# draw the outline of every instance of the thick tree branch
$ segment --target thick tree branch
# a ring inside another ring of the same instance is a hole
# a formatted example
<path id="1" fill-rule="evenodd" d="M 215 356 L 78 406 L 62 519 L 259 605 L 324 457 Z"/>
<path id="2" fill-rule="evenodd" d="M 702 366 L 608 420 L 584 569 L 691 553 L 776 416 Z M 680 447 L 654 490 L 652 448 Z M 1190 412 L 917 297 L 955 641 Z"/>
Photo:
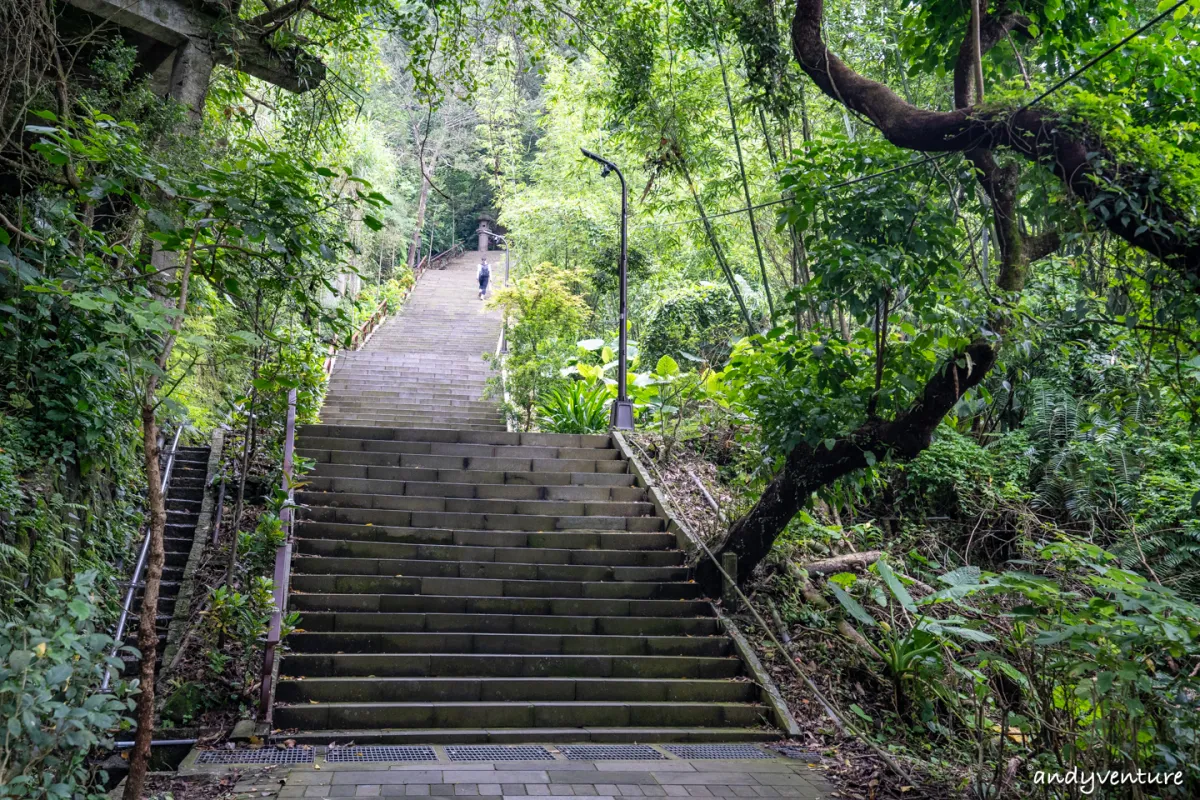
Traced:
<path id="1" fill-rule="evenodd" d="M 743 581 L 770 550 L 778 534 L 817 490 L 868 465 L 867 453 L 871 453 L 878 462 L 886 458 L 904 461 L 913 459 L 929 446 L 933 432 L 966 391 L 979 383 L 995 363 L 996 353 L 991 343 L 980 340 L 970 345 L 952 362 L 928 380 L 919 400 L 891 420 L 874 419 L 866 421 L 850 434 L 837 440 L 832 448 L 801 443 L 788 454 L 783 469 L 768 485 L 751 511 L 732 526 L 719 551 L 738 554 L 738 580 Z M 702 562 L 697 567 L 697 578 L 708 587 L 720 584 L 710 563 Z"/>
<path id="2" fill-rule="evenodd" d="M 792 45 L 799 64 L 824 93 L 872 121 L 889 141 L 902 148 L 923 152 L 965 151 L 1006 147 L 1030 160 L 1049 167 L 1118 237 L 1158 257 L 1182 273 L 1200 291 L 1200 235 L 1194 221 L 1165 202 L 1151 187 L 1156 178 L 1139 165 L 1121 164 L 1109 156 L 1103 142 L 1081 122 L 1055 112 L 1034 107 L 1011 109 L 963 108 L 948 112 L 926 110 L 909 104 L 884 85 L 857 74 L 827 49 L 821 35 L 823 0 L 797 0 L 792 27 Z"/>

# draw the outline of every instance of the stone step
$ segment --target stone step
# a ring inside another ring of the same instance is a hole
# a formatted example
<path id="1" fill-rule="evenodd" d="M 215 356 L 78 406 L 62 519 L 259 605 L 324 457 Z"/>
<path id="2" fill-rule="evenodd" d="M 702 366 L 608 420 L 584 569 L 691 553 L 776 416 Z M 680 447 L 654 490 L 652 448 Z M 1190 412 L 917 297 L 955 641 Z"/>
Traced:
<path id="1" fill-rule="evenodd" d="M 589 582 L 672 582 L 687 581 L 689 573 L 688 567 L 608 566 L 602 565 L 544 564 L 509 562 L 361 558 L 300 555 L 293 558 L 293 570 L 299 574 L 314 575 L 334 574 L 341 575 L 402 575 L 408 577 L 447 577 L 510 580 L 578 581 Z"/>
<path id="2" fill-rule="evenodd" d="M 584 529 L 557 531 L 533 531 L 425 528 L 309 520 L 301 519 L 295 527 L 298 538 L 313 538 L 352 541 L 379 541 L 415 544 L 443 544 L 448 545 L 521 548 L 525 547 L 579 550 L 665 550 L 676 547 L 675 534 L 660 532 L 601 531 Z"/>
<path id="3" fill-rule="evenodd" d="M 331 539 L 298 539 L 294 551 L 298 555 L 311 555 L 371 559 L 416 559 L 430 561 L 459 561 L 558 565 L 562 564 L 597 565 L 608 567 L 683 567 L 685 558 L 681 551 L 644 551 L 517 547 L 475 546 L 423 544 L 383 541 L 351 541 Z"/>
<path id="4" fill-rule="evenodd" d="M 672 617 L 678 618 L 711 617 L 714 611 L 707 600 L 677 600 L 557 597 L 499 597 L 456 595 L 413 595 L 358 592 L 352 593 L 311 593 L 290 595 L 289 608 L 301 612 L 437 613 L 452 614 L 488 614 L 570 616 Z"/>
<path id="5" fill-rule="evenodd" d="M 604 726 L 634 726 L 747 727 L 762 723 L 766 715 L 765 708 L 756 704 L 732 703 L 542 702 L 398 703 L 380 702 L 358 703 L 328 703 L 275 706 L 275 724 L 281 727 L 295 727 L 309 730 L 367 726 L 383 728 L 456 728 L 480 726 L 503 728 L 550 728 Z"/>
<path id="6" fill-rule="evenodd" d="M 300 490 L 295 492 L 296 502 L 311 509 L 326 508 L 420 512 L 438 512 L 495 515 L 535 515 L 549 518 L 564 517 L 647 517 L 655 511 L 652 503 L 625 501 L 579 501 L 539 499 L 519 500 L 446 496 L 427 496 L 408 494 L 375 494 Z"/>
<path id="7" fill-rule="evenodd" d="M 419 632 L 474 633 L 522 633 L 591 635 L 642 636 L 680 635 L 689 636 L 715 636 L 721 633 L 718 621 L 712 617 L 555 616 L 551 615 L 400 613 L 372 612 L 305 612 L 302 626 L 306 632 Z"/>
<path id="8" fill-rule="evenodd" d="M 779 739 L 779 731 L 769 727 L 721 728 L 609 727 L 550 728 L 501 728 L 409 729 L 365 730 L 360 728 L 310 732 L 294 731 L 278 734 L 272 741 L 293 740 L 298 743 L 315 746 L 335 741 L 379 745 L 476 744 L 508 744 L 553 741 L 557 743 L 705 743 L 768 742 Z"/>
<path id="9" fill-rule="evenodd" d="M 367 654 L 289 653 L 281 661 L 281 675 L 307 679 L 314 677 L 516 677 L 545 678 L 554 677 L 664 679 L 725 679 L 742 675 L 742 661 L 732 656 L 691 656 L 579 654 L 492 654 L 452 653 L 440 654 L 418 653 L 371 653 Z"/>
<path id="10" fill-rule="evenodd" d="M 506 425 L 500 415 L 483 419 L 451 420 L 425 415 L 418 417 L 391 417 L 387 415 L 361 414 L 347 414 L 332 412 L 322 412 L 321 417 L 326 424 L 355 426 L 372 425 L 388 426 L 397 425 L 424 425 L 430 428 L 472 431 L 483 433 L 498 433 L 507 431 Z"/>
<path id="11" fill-rule="evenodd" d="M 576 529 L 645 532 L 660 531 L 665 525 L 659 517 L 634 517 L 626 516 L 511 514 L 476 512 L 439 512 L 433 511 L 348 508 L 329 506 L 315 506 L 302 509 L 302 519 L 318 522 L 330 522 L 369 525 L 410 526 L 416 528 L 467 529 L 504 531 L 523 531 L 572 530 Z"/>
<path id="12" fill-rule="evenodd" d="M 592 502 L 644 502 L 647 497 L 644 490 L 630 486 L 590 486 L 515 484 L 437 481 L 396 481 L 362 478 L 342 478 L 319 475 L 305 477 L 304 483 L 309 491 L 370 494 L 378 495 L 517 500 L 540 500 Z"/>
<path id="13" fill-rule="evenodd" d="M 469 470 L 519 472 L 584 472 L 627 473 L 627 466 L 623 461 L 606 458 L 598 459 L 566 458 L 472 457 L 376 452 L 348 450 L 311 449 L 299 446 L 296 451 L 297 455 L 323 463 L 457 470 Z"/>
<path id="14" fill-rule="evenodd" d="M 689 636 L 640 636 L 551 634 L 420 632 L 298 632 L 288 636 L 289 649 L 296 653 L 465 653 L 511 655 L 605 655 L 618 656 L 657 655 L 703 657 L 722 657 L 731 654 L 731 642 L 724 636 L 693 637 Z"/>
<path id="15" fill-rule="evenodd" d="M 507 432 L 498 434 L 474 433 L 448 429 L 416 429 L 399 427 L 333 426 L 315 424 L 299 426 L 298 434 L 301 438 L 310 436 L 358 439 L 378 439 L 404 441 L 429 441 L 500 445 L 516 445 L 566 447 L 582 447 L 604 449 L 612 446 L 611 437 L 605 434 L 591 435 Z"/>
<path id="16" fill-rule="evenodd" d="M 563 472 L 539 472 L 487 470 L 450 470 L 415 467 L 392 467 L 346 464 L 335 464 L 327 462 L 315 465 L 309 476 L 313 478 L 346 478 L 393 481 L 411 481 L 423 483 L 454 483 L 472 485 L 489 485 L 504 484 L 541 487 L 560 486 L 587 486 L 632 487 L 636 479 L 631 473 Z"/>
<path id="17" fill-rule="evenodd" d="M 276 699 L 283 703 L 355 703 L 372 702 L 395 703 L 533 702 L 589 702 L 756 703 L 758 691 L 757 685 L 745 681 L 700 679 L 586 678 L 343 678 L 281 679 Z"/>
<path id="18" fill-rule="evenodd" d="M 492 444 L 459 442 L 414 441 L 395 439 L 361 439 L 338 437 L 300 436 L 296 443 L 298 449 L 324 451 L 360 451 L 365 452 L 484 458 L 593 460 L 618 461 L 619 452 L 610 448 Z"/>
<path id="19" fill-rule="evenodd" d="M 482 597 L 513 597 L 623 599 L 647 599 L 670 600 L 697 599 L 703 596 L 700 586 L 693 583 L 663 583 L 636 581 L 597 582 L 558 580 L 513 580 L 482 578 L 399 576 L 343 574 L 308 574 L 293 572 L 291 586 L 297 592 L 335 594 L 354 593 L 379 594 L 444 595 Z"/>

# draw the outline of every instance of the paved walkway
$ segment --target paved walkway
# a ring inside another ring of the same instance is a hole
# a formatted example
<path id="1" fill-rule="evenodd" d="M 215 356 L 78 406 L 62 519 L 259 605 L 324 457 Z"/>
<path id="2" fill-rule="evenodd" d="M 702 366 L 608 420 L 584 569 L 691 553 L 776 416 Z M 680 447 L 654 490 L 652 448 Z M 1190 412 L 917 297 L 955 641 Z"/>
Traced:
<path id="1" fill-rule="evenodd" d="M 691 759 L 677 757 L 658 745 L 650 748 L 660 760 L 568 760 L 564 750 L 551 750 L 553 760 L 523 761 L 450 762 L 444 747 L 433 747 L 437 760 L 420 763 L 329 763 L 324 748 L 315 748 L 314 764 L 263 767 L 198 765 L 195 751 L 181 764 L 180 775 L 212 775 L 214 780 L 236 773 L 239 777 L 232 790 L 243 798 L 429 797 L 501 797 L 513 800 L 552 800 L 569 797 L 578 800 L 618 800 L 631 797 L 786 798 L 809 800 L 831 797 L 831 788 L 825 781 L 820 766 L 776 755 L 771 751 L 754 749 L 764 757 L 749 759 Z"/>

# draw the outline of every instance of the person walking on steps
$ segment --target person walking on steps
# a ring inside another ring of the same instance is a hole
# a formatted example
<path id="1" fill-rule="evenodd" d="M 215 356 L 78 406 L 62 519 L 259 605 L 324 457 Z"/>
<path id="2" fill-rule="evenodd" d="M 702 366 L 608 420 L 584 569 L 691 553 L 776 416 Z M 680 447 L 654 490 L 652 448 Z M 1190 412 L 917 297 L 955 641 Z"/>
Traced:
<path id="1" fill-rule="evenodd" d="M 477 273 L 477 278 L 479 286 L 479 296 L 481 300 L 486 296 L 488 285 L 490 278 L 490 268 L 485 256 L 479 265 Z"/>

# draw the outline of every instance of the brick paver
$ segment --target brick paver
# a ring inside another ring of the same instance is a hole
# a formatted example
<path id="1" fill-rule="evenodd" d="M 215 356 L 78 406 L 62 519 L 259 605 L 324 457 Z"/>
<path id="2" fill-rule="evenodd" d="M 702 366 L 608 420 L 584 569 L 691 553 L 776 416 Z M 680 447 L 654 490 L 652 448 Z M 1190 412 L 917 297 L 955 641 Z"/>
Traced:
<path id="1" fill-rule="evenodd" d="M 832 788 L 825 780 L 820 768 L 782 757 L 748 760 L 688 760 L 671 757 L 661 761 L 566 761 L 560 753 L 553 762 L 451 763 L 441 747 L 435 747 L 437 762 L 349 764 L 327 763 L 320 747 L 314 764 L 270 768 L 195 765 L 195 753 L 182 763 L 180 775 L 211 775 L 215 781 L 234 772 L 240 776 L 234 788 L 238 800 L 291 800 L 302 798 L 446 797 L 491 797 L 509 800 L 621 800 L 625 798 L 759 798 L 805 800 L 832 798 Z"/>

